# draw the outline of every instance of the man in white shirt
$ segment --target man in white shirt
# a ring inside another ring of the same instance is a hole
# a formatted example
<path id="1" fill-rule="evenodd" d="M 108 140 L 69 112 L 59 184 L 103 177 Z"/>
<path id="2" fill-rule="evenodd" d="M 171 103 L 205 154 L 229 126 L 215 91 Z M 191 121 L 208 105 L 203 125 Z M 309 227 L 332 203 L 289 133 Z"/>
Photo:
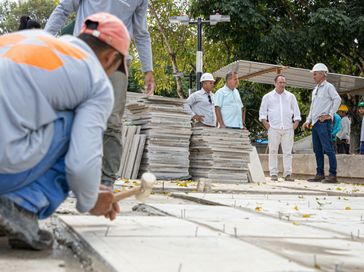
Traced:
<path id="1" fill-rule="evenodd" d="M 279 146 L 281 144 L 283 155 L 283 161 L 284 171 L 283 176 L 286 181 L 295 181 L 292 177 L 292 149 L 294 141 L 294 131 L 298 126 L 300 120 L 301 120 L 299 107 L 295 96 L 285 89 L 286 79 L 284 75 L 277 75 L 274 80 L 275 89 L 265 95 L 264 94 L 259 112 L 259 119 L 268 131 L 269 159 L 269 167 L 271 179 L 273 181 L 278 181 L 278 176 L 277 157 Z"/>
<path id="2" fill-rule="evenodd" d="M 348 117 L 348 108 L 346 105 L 342 105 L 339 107 L 338 114 L 340 115 L 341 119 L 341 128 L 339 131 L 336 135 L 337 139 L 336 143 L 337 149 L 337 153 L 340 154 L 350 154 L 350 135 L 351 121 Z"/>
<path id="3" fill-rule="evenodd" d="M 191 119 L 194 120 L 194 126 L 201 126 L 216 127 L 216 120 L 214 102 L 214 95 L 212 91 L 214 87 L 214 83 L 215 81 L 211 73 L 204 73 L 201 77 L 200 81 L 202 84 L 202 89 L 194 93 L 189 96 L 186 102 L 186 111 L 191 115 Z"/>

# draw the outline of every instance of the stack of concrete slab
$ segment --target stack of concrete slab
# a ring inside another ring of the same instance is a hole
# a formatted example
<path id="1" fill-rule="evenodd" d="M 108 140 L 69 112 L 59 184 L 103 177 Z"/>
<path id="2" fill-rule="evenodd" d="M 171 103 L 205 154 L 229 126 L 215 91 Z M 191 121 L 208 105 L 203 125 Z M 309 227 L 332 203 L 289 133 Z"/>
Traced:
<path id="1" fill-rule="evenodd" d="M 123 116 L 122 118 L 124 122 L 130 122 L 131 116 L 131 112 L 128 110 L 127 105 L 130 104 L 134 103 L 140 99 L 141 99 L 148 96 L 147 95 L 143 93 L 127 92 L 126 97 L 126 106 L 124 111 Z"/>
<path id="2" fill-rule="evenodd" d="M 141 160 L 144 148 L 146 137 L 145 135 L 140 135 L 140 131 L 141 127 L 139 126 L 123 126 L 122 131 L 122 143 L 123 149 L 120 166 L 119 173 L 120 177 L 125 178 L 132 179 L 136 179 L 138 175 Z"/>
<path id="3" fill-rule="evenodd" d="M 146 135 L 146 142 L 139 173 L 147 171 L 152 172 L 158 179 L 182 179 L 189 178 L 189 147 L 191 132 L 191 125 L 190 116 L 184 111 L 183 107 L 185 100 L 181 99 L 169 98 L 157 96 L 141 98 L 134 103 L 126 105 L 130 114 L 130 120 L 132 124 L 141 126 L 141 134 Z"/>
<path id="4" fill-rule="evenodd" d="M 190 173 L 195 181 L 196 180 L 203 178 L 215 183 L 239 183 L 248 182 L 248 164 L 250 161 L 250 152 L 253 150 L 248 136 L 249 132 L 246 130 L 224 129 L 204 127 L 192 128 L 192 133 L 190 151 Z"/>

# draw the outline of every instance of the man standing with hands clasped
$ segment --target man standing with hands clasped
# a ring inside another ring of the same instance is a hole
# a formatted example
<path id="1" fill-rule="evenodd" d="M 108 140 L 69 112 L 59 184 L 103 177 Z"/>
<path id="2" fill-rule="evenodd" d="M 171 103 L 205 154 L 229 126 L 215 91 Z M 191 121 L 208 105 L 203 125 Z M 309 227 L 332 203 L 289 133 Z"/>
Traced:
<path id="1" fill-rule="evenodd" d="M 296 98 L 294 95 L 285 89 L 286 79 L 284 75 L 277 75 L 274 80 L 275 88 L 274 90 L 268 93 L 263 97 L 259 112 L 259 119 L 268 131 L 269 159 L 269 167 L 271 179 L 273 181 L 278 181 L 278 176 L 277 157 L 279 146 L 282 145 L 284 173 L 283 174 L 285 181 L 295 181 L 292 177 L 292 151 L 294 140 L 294 131 L 298 126 L 299 122 L 301 119 L 300 112 Z"/>
<path id="2" fill-rule="evenodd" d="M 314 178 L 307 180 L 311 182 L 337 183 L 336 171 L 337 167 L 337 164 L 334 147 L 333 149 L 331 138 L 333 123 L 333 117 L 340 105 L 341 99 L 333 85 L 326 81 L 328 70 L 325 64 L 317 63 L 312 70 L 314 82 L 317 84 L 312 93 L 312 99 L 309 116 L 306 121 L 302 126 L 303 129 L 308 128 L 311 122 L 312 124 L 312 136 L 313 148 L 316 158 L 317 167 L 316 170 L 316 174 Z M 324 171 L 324 154 L 327 154 L 329 161 L 329 176 L 325 178 Z"/>

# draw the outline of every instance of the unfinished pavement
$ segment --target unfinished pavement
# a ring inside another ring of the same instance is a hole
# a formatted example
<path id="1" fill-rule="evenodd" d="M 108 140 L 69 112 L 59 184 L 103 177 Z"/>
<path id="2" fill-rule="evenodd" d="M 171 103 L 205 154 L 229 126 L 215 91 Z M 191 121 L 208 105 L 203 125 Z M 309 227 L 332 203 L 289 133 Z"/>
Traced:
<path id="1" fill-rule="evenodd" d="M 364 271 L 363 253 L 364 217 L 364 187 L 346 184 L 325 185 L 302 182 L 287 183 L 285 182 L 237 185 L 212 185 L 213 193 L 195 193 L 196 183 L 185 183 L 159 182 L 155 191 L 146 205 L 139 205 L 132 199 L 121 202 L 122 212 L 116 221 L 110 222 L 101 218 L 74 213 L 72 199 L 59 210 L 58 219 L 51 219 L 58 224 L 52 227 L 59 232 L 59 220 L 65 223 L 66 228 L 77 237 L 68 241 L 68 246 L 56 244 L 55 251 L 46 253 L 33 252 L 29 253 L 10 251 L 4 243 L 0 244 L 0 264 L 4 271 L 83 271 L 228 271 Z M 69 246 L 72 242 L 80 246 L 77 254 L 77 247 Z M 59 251 L 64 246 L 67 250 Z M 73 254 L 79 257 L 72 259 Z"/>

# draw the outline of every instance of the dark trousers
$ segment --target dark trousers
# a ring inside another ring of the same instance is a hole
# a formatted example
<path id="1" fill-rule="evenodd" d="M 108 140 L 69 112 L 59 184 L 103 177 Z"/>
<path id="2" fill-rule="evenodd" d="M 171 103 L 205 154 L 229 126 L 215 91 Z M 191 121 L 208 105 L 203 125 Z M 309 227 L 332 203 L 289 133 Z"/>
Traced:
<path id="1" fill-rule="evenodd" d="M 337 153 L 340 154 L 350 154 L 350 144 L 347 144 L 346 140 L 339 140 L 338 138 L 337 143 Z"/>
<path id="2" fill-rule="evenodd" d="M 361 141 L 360 144 L 360 154 L 363 155 L 364 155 L 364 141 Z"/>
<path id="3" fill-rule="evenodd" d="M 313 149 L 315 154 L 317 167 L 316 170 L 316 175 L 324 176 L 324 154 L 327 154 L 329 161 L 329 172 L 331 176 L 336 176 L 337 163 L 336 158 L 335 152 L 332 143 L 332 135 L 331 137 L 332 129 L 332 124 L 331 120 L 326 120 L 323 122 L 319 122 L 319 121 L 315 123 L 312 129 L 312 135 Z"/>

